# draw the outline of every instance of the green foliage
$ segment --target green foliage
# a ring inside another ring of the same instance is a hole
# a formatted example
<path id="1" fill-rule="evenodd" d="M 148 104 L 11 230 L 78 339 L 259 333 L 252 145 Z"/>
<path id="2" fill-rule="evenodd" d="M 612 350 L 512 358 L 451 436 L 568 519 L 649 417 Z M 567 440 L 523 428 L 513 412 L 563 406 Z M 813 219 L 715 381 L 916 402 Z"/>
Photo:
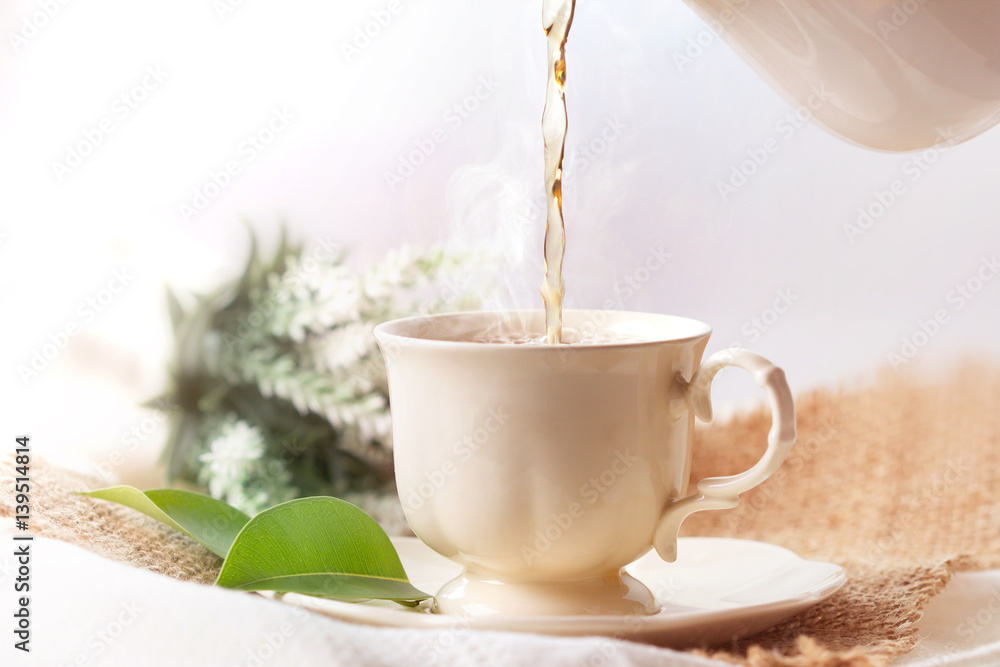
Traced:
<path id="1" fill-rule="evenodd" d="M 225 558 L 235 538 L 250 519 L 246 514 L 216 499 L 187 491 L 167 489 L 142 492 L 132 486 L 118 486 L 81 493 L 82 495 L 118 503 L 143 513 L 191 537 L 221 557 Z"/>
<path id="2" fill-rule="evenodd" d="M 371 330 L 380 322 L 413 314 L 462 309 L 479 305 L 463 280 L 457 288 L 453 276 L 471 272 L 472 257 L 451 255 L 440 249 L 419 251 L 403 247 L 367 269 L 357 271 L 346 264 L 346 253 L 327 243 L 307 252 L 283 237 L 272 260 L 261 260 L 254 240 L 243 276 L 210 294 L 194 297 L 192 306 L 184 307 L 185 300 L 168 290 L 167 300 L 176 339 L 170 391 L 150 404 L 168 411 L 171 429 L 166 454 L 170 478 L 206 487 L 212 496 L 250 514 L 300 496 L 392 493 L 392 441 L 385 369 Z"/>
<path id="3" fill-rule="evenodd" d="M 374 520 L 354 505 L 335 498 L 316 497 L 293 500 L 264 511 L 252 518 L 213 498 L 184 491 L 162 490 L 142 492 L 132 487 L 120 486 L 82 493 L 87 496 L 118 503 L 137 510 L 195 539 L 225 560 L 215 585 L 242 590 L 291 592 L 343 600 L 385 599 L 411 605 L 430 596 L 411 585 L 389 538 Z"/>
<path id="4" fill-rule="evenodd" d="M 223 566 L 216 583 L 220 586 L 250 591 L 269 590 L 351 600 L 375 598 L 414 603 L 429 596 L 411 585 L 390 539 L 374 520 L 357 507 L 336 498 L 316 497 L 291 501 L 261 512 L 248 523 L 239 534 Z"/>

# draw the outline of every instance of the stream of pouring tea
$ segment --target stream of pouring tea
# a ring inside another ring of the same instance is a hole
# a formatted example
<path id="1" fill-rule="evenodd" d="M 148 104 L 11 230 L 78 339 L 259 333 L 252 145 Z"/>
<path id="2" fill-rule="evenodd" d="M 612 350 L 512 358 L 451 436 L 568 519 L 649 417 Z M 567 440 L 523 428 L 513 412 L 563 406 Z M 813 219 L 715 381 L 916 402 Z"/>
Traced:
<path id="1" fill-rule="evenodd" d="M 562 268 L 565 246 L 565 230 L 562 205 L 562 175 L 566 136 L 568 124 L 564 90 L 566 74 L 565 47 L 575 11 L 576 0 L 543 0 L 543 21 L 548 45 L 548 78 L 542 122 L 545 161 L 545 184 L 547 200 L 547 214 L 544 245 L 545 274 L 541 292 L 545 309 L 546 339 L 549 344 L 559 344 L 562 338 L 562 302 L 565 289 L 562 276 Z"/>

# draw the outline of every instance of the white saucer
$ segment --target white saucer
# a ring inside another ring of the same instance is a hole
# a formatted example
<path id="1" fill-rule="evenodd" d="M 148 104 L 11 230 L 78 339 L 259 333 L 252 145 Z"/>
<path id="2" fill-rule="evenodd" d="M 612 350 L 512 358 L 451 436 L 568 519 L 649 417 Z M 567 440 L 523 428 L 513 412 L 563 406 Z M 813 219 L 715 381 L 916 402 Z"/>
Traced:
<path id="1" fill-rule="evenodd" d="M 413 610 L 385 601 L 350 603 L 292 594 L 281 596 L 284 601 L 345 621 L 380 626 L 435 629 L 464 628 L 484 630 L 517 631 L 556 635 L 599 635 L 670 646 L 726 644 L 737 638 L 762 631 L 831 596 L 847 581 L 842 568 L 834 564 L 805 560 L 785 548 L 759 542 L 722 538 L 680 538 L 678 562 L 668 565 L 652 551 L 627 567 L 627 571 L 646 585 L 664 608 L 651 616 L 570 616 L 564 617 L 452 616 L 430 613 L 428 602 Z M 462 567 L 430 550 L 416 538 L 392 538 L 411 582 L 422 590 L 433 593 L 462 572 Z"/>

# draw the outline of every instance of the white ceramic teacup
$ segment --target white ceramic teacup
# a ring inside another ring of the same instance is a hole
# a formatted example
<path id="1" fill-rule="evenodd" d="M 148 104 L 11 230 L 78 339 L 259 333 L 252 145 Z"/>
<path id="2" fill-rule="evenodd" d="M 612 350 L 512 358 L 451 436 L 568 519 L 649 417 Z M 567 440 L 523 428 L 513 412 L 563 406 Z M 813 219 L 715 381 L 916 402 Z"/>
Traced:
<path id="1" fill-rule="evenodd" d="M 565 311 L 565 327 L 587 334 L 590 329 L 625 337 L 629 342 L 593 345 L 525 345 L 476 342 L 485 336 L 544 332 L 542 311 L 463 313 L 404 319 L 382 324 L 374 330 L 387 364 L 393 425 L 396 482 L 406 517 L 415 534 L 432 549 L 466 566 L 466 574 L 445 586 L 436 596 L 436 608 L 444 613 L 560 615 L 653 613 L 658 609 L 652 594 L 622 569 L 653 546 L 665 561 L 675 560 L 677 532 L 684 518 L 695 511 L 736 507 L 740 494 L 761 483 L 780 466 L 795 438 L 794 404 L 782 371 L 754 353 L 728 349 L 700 362 L 712 329 L 702 322 L 672 316 L 605 311 Z M 739 475 L 702 480 L 694 494 L 686 497 L 695 417 L 711 420 L 710 388 L 713 376 L 724 366 L 738 366 L 752 373 L 769 398 L 774 421 L 765 455 L 753 468 Z"/>

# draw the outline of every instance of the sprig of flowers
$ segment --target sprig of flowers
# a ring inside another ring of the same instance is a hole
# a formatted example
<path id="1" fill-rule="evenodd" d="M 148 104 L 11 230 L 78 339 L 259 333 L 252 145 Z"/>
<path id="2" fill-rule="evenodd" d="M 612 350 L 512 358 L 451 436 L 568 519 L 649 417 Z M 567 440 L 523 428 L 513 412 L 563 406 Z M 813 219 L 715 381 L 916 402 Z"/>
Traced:
<path id="1" fill-rule="evenodd" d="M 482 257 L 433 249 L 399 248 L 366 270 L 352 270 L 343 251 L 306 255 L 283 239 L 275 258 L 266 264 L 257 255 L 255 243 L 244 276 L 211 295 L 198 297 L 196 308 L 185 310 L 173 294 L 169 297 L 177 340 L 172 389 L 162 404 L 176 406 L 167 453 L 171 471 L 177 478 L 205 486 L 212 495 L 250 514 L 293 497 L 321 493 L 368 499 L 387 522 L 395 521 L 399 512 L 386 513 L 384 498 L 392 496 L 392 440 L 386 372 L 371 330 L 380 322 L 410 315 L 476 307 L 480 299 L 460 276 L 471 273 Z"/>

